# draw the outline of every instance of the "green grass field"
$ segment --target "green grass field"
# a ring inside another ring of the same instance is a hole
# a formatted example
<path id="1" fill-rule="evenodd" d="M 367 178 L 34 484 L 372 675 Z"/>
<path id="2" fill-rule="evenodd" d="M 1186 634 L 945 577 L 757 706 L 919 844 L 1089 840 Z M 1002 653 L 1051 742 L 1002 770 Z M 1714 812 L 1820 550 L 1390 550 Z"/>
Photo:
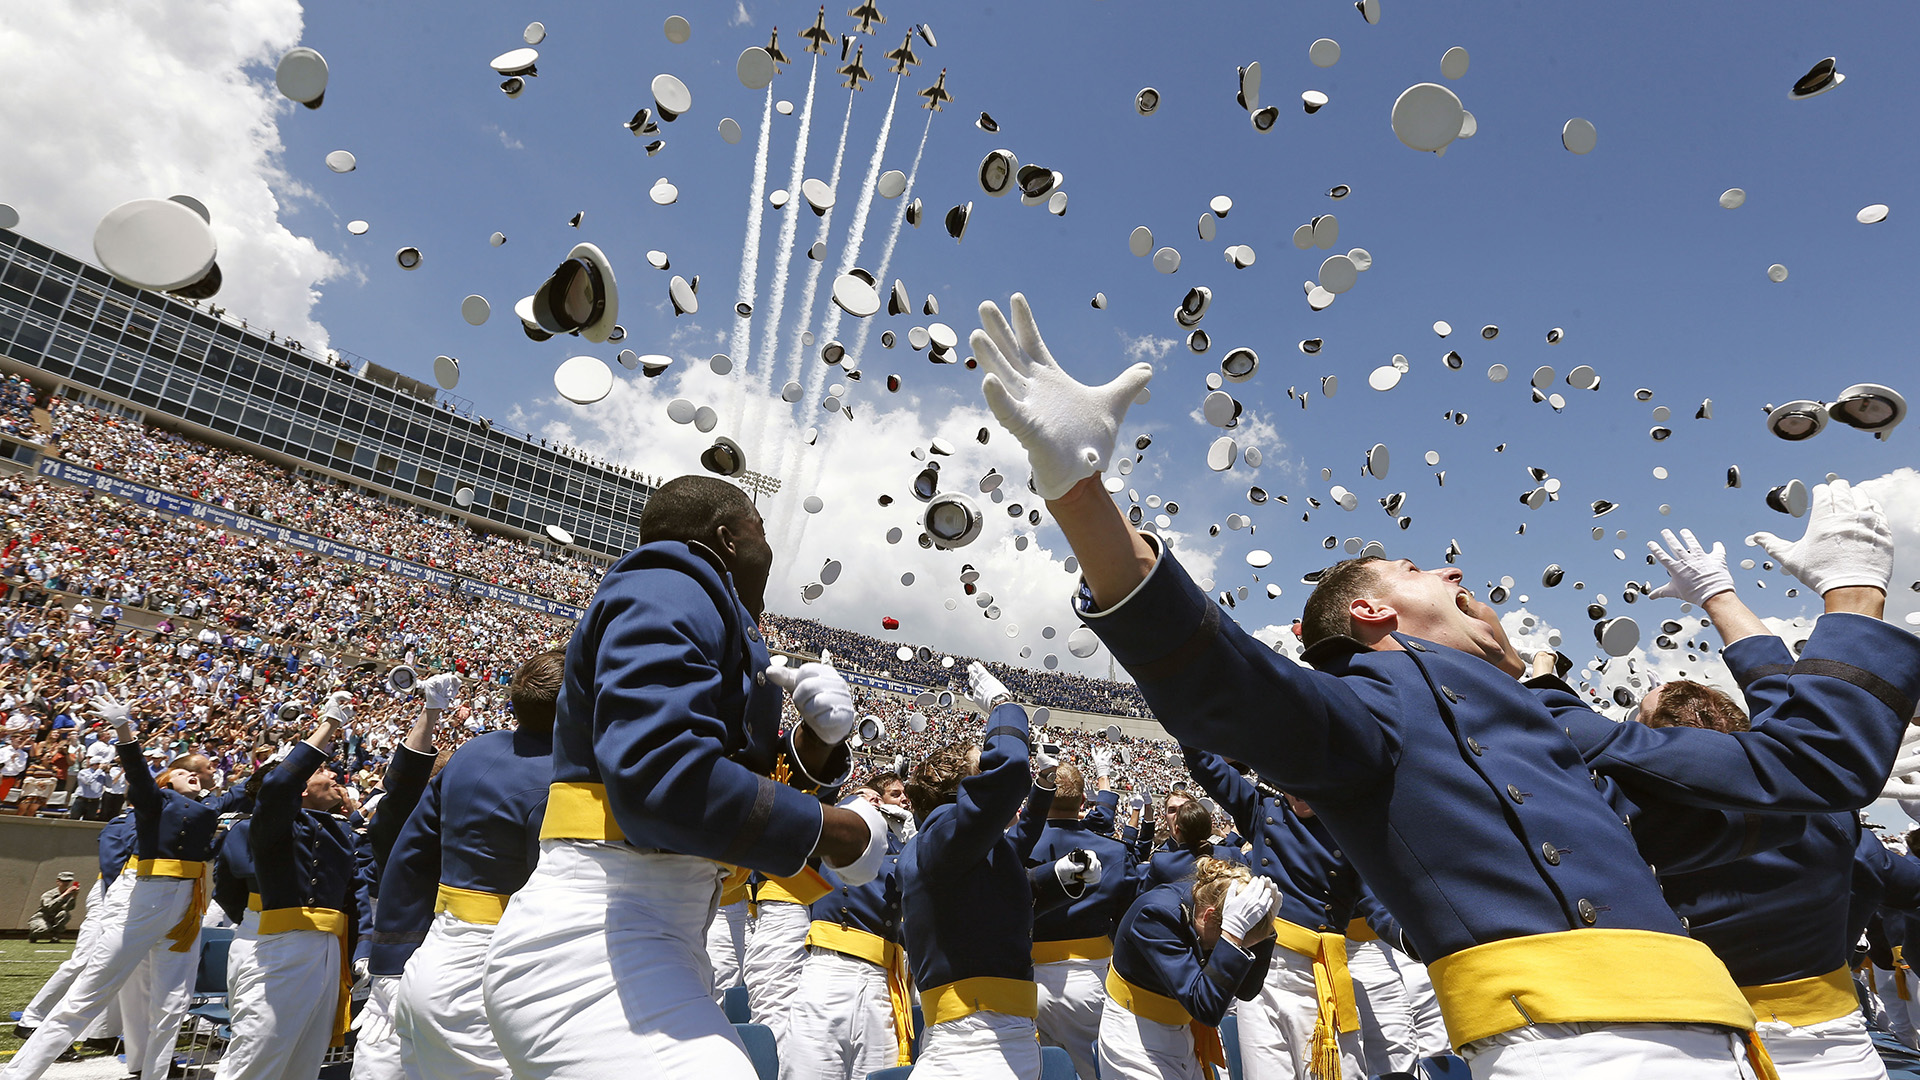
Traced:
<path id="1" fill-rule="evenodd" d="M 22 1042 L 13 1036 L 13 1013 L 24 1008 L 58 966 L 72 951 L 71 941 L 58 944 L 30 943 L 23 939 L 0 939 L 0 1061 L 9 1060 Z"/>

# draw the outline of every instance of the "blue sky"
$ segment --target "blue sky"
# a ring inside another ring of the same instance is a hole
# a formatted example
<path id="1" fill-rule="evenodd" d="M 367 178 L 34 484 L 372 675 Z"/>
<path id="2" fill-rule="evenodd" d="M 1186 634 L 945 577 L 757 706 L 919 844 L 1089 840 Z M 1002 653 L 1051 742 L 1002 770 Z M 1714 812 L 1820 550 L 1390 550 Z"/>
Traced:
<path id="1" fill-rule="evenodd" d="M 1180 502 L 1175 541 L 1188 564 L 1258 598 L 1238 610 L 1250 629 L 1288 621 L 1306 596 L 1299 574 L 1331 561 L 1323 537 L 1375 539 L 1424 565 L 1457 538 L 1471 585 L 1513 576 L 1531 614 L 1561 628 L 1582 660 L 1593 593 L 1650 627 L 1678 605 L 1619 603 L 1624 580 L 1660 578 L 1642 559 L 1646 538 L 1684 524 L 1731 547 L 1752 530 L 1800 531 L 1762 501 L 1773 483 L 1880 476 L 1914 463 L 1912 424 L 1884 443 L 1837 425 L 1812 442 L 1788 445 L 1766 434 L 1760 406 L 1877 380 L 1913 393 L 1909 307 L 1920 273 L 1910 253 L 1920 17 L 1909 5 L 1386 4 L 1378 27 L 1341 2 L 1180 6 L 1104 1 L 1037 5 L 883 4 L 889 22 L 865 42 L 873 82 L 854 98 L 825 275 L 811 311 L 798 311 L 816 220 L 801 210 L 782 325 L 767 326 L 781 216 L 765 211 L 752 342 L 818 326 L 893 82 L 881 58 L 917 20 L 931 20 L 939 40 L 904 84 L 882 168 L 907 170 L 927 115 L 912 95 L 946 66 L 953 105 L 933 118 L 916 186 L 929 220 L 903 232 L 890 270 L 917 298 L 931 292 L 964 341 L 978 301 L 1026 291 L 1055 354 L 1082 378 L 1109 378 L 1134 356 L 1159 354 L 1152 398 L 1126 426 L 1156 439 L 1129 485 Z M 959 487 L 990 465 L 1023 479 L 1024 461 L 1002 431 L 981 449 L 978 375 L 878 341 L 930 319 L 879 317 L 845 423 L 804 402 L 790 415 L 759 406 L 761 383 L 685 363 L 729 349 L 763 95 L 738 84 L 734 57 L 777 25 L 792 63 L 774 84 L 775 97 L 803 103 L 809 66 L 797 36 L 818 5 L 787 3 L 409 5 L 225 0 L 236 23 L 271 8 L 281 29 L 217 54 L 188 42 L 178 79 L 103 91 L 88 127 L 152 109 L 198 112 L 186 81 L 243 69 L 262 105 L 256 158 L 192 157 L 192 136 L 143 145 L 148 160 L 182 155 L 168 182 L 199 191 L 257 176 L 273 193 L 263 220 L 305 259 L 225 255 L 230 307 L 277 281 L 298 295 L 262 301 L 262 321 L 309 322 L 340 346 L 426 380 L 439 352 L 463 359 L 461 393 L 486 413 L 668 475 L 690 470 L 704 438 L 663 419 L 670 396 L 713 402 L 761 468 L 783 461 L 788 487 L 767 508 L 783 541 L 772 606 L 875 632 L 882 614 L 901 616 L 903 640 L 1066 663 L 1064 544 L 1049 525 L 1017 552 L 1013 522 L 997 513 L 976 547 L 944 557 L 884 544 L 885 527 L 913 527 L 906 503 L 882 511 L 874 496 L 905 493 L 912 445 L 938 434 L 964 446 L 948 473 Z M 629 347 L 680 356 L 678 370 L 651 384 L 625 372 L 614 398 L 585 410 L 555 400 L 550 373 L 569 354 L 614 354 L 577 339 L 529 343 L 509 312 L 580 239 L 600 244 L 618 267 Z M 1215 476 L 1202 459 L 1216 431 L 1192 417 L 1222 354 L 1241 344 L 1261 353 L 1260 375 L 1234 390 L 1266 464 Z M 1420 81 L 1444 81 L 1477 117 L 1479 133 L 1439 158 L 1402 147 L 1387 124 L 1395 96 Z M 980 192 L 977 163 L 996 146 L 1063 172 L 1071 203 L 1064 219 Z M 333 70 L 324 108 L 310 112 L 271 98 L 270 60 L 296 41 L 322 50 Z M 83 255 L 98 208 L 5 194 L 10 166 L 0 165 L 0 197 L 21 205 L 26 230 Z M 662 131 L 657 157 L 621 128 L 660 71 L 686 80 L 694 108 Z M 805 176 L 826 179 L 849 94 L 828 71 L 819 74 Z M 1358 245 L 1375 263 L 1328 311 L 1310 313 L 1300 288 L 1327 256 Z M 547 23 L 537 79 L 510 101 L 487 66 L 535 18 Z M 1539 365 L 1595 367 L 1604 382 L 1591 394 L 1556 383 L 1565 411 L 1529 403 L 1526 377 Z M 644 252 L 658 248 L 701 281 L 702 311 L 676 319 Z M 1260 135 L 1234 102 L 1235 65 L 1258 60 L 1280 124 Z M 1192 284 L 1213 289 L 1208 356 L 1189 354 L 1171 312 Z M 1779 575 L 1736 574 L 1763 615 L 1814 614 Z M 1809 64 L 1831 54 L 1849 79 L 1830 95 L 1794 103 L 1786 91 Z M 954 584 L 961 560 L 980 564 L 1006 615 L 989 626 Z M 1185 257 L 1171 277 L 1127 253 L 1127 233 L 1143 223 Z M 774 115 L 767 189 L 786 186 L 800 117 Z M 1329 211 L 1342 223 L 1334 250 L 1294 250 L 1293 229 Z M 827 557 L 854 570 L 808 611 L 797 592 Z M 871 268 L 898 204 L 875 198 L 859 265 Z M 1598 149 L 1582 157 L 1560 148 L 1560 126 L 1577 115 L 1597 125 Z M 1563 480 L 1561 501 L 1528 512 L 1529 465 Z M 1367 390 L 1366 374 L 1399 352 L 1412 368 L 1392 393 Z M 1194 224 L 1215 194 L 1235 200 L 1213 243 L 1199 241 Z M 939 216 L 969 199 L 976 207 L 964 244 L 945 237 Z M 1361 509 L 1302 511 L 1337 482 L 1359 493 Z M 1377 441 L 1394 452 L 1386 479 L 1361 477 L 1362 455 Z M 489 297 L 495 317 L 477 329 L 458 317 L 466 293 Z M 1457 44 L 1472 54 L 1464 79 L 1440 79 L 1440 55 Z M 1344 48 L 1334 68 L 1312 67 L 1307 46 L 1324 35 Z M 1412 527 L 1400 532 L 1375 500 L 1403 490 Z M 693 23 L 691 42 L 670 44 L 660 21 L 675 10 Z M 68 173 L 128 169 L 102 146 Z M 663 175 L 680 187 L 676 205 L 655 207 L 646 192 Z M 1206 531 L 1233 511 L 1251 515 L 1259 533 Z M 1236 271 L 1220 255 L 1228 244 L 1251 244 L 1259 261 Z M 1155 116 L 1135 115 L 1134 91 L 1152 84 L 1163 97 Z M 323 156 L 344 147 L 359 158 L 354 174 L 328 173 Z M 426 252 L 421 270 L 402 273 L 391 257 L 404 244 Z M 1896 615 L 1912 607 L 1908 550 L 1895 589 Z M 1649 440 L 1656 405 L 1673 410 L 1671 440 Z M 1596 543 L 1589 503 L 1618 502 Z M 1243 556 L 1255 547 L 1275 555 L 1257 583 Z M 1734 185 L 1750 193 L 1743 209 L 1721 210 L 1716 197 Z M 1886 223 L 1858 225 L 1855 210 L 1890 203 Z M 793 508 L 815 490 L 829 500 L 818 519 Z M 1296 103 L 1306 88 L 1332 100 L 1310 117 Z M 1564 565 L 1567 585 L 1538 588 L 1546 564 Z M 747 130 L 737 146 L 715 133 L 728 115 Z M 1252 483 L 1292 502 L 1250 507 Z M 1724 490 L 1725 467 L 1738 463 L 1747 486 Z M 982 108 L 1002 124 L 997 136 L 972 125 Z M 823 429 L 820 447 L 794 445 L 807 425 Z M 1317 358 L 1294 349 L 1310 335 L 1327 341 Z M 1440 363 L 1449 346 L 1465 355 L 1463 372 Z M 1484 373 L 1497 362 L 1515 374 L 1497 386 Z M 1438 451 L 1444 489 L 1421 456 Z M 828 28 L 852 28 L 837 4 Z M 1715 419 L 1691 419 L 1706 396 Z"/>

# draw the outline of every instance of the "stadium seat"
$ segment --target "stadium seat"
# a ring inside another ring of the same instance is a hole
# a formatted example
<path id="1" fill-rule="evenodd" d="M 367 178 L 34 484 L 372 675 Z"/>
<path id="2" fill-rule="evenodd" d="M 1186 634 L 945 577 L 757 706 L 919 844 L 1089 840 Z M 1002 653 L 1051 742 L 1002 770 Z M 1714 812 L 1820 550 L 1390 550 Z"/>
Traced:
<path id="1" fill-rule="evenodd" d="M 908 1080 L 912 1072 L 912 1066 L 896 1066 L 869 1073 L 866 1080 Z"/>
<path id="2" fill-rule="evenodd" d="M 734 1025 L 746 1048 L 748 1056 L 755 1069 L 758 1080 L 779 1080 L 778 1052 L 773 1034 L 766 1025 L 750 1023 Z"/>
<path id="3" fill-rule="evenodd" d="M 1451 1054 L 1421 1058 L 1420 1063 L 1429 1080 L 1471 1080 L 1471 1073 L 1466 1062 L 1462 1059 Z"/>
<path id="4" fill-rule="evenodd" d="M 234 933 L 231 928 L 207 928 L 202 931 L 197 978 L 193 993 L 197 997 L 224 997 L 227 993 L 228 958 Z"/>
<path id="5" fill-rule="evenodd" d="M 1042 1046 L 1041 1051 L 1042 1067 L 1040 1080 L 1077 1080 L 1077 1074 L 1069 1054 L 1065 1049 L 1053 1046 Z"/>
<path id="6" fill-rule="evenodd" d="M 744 1024 L 752 1022 L 752 1016 L 747 988 L 743 986 L 728 987 L 724 992 L 723 1008 L 728 1021 L 734 1024 Z"/>
<path id="7" fill-rule="evenodd" d="M 1238 1031 L 1238 1015 L 1229 1014 L 1224 1016 L 1218 1030 L 1223 1047 L 1228 1073 L 1231 1080 L 1242 1080 L 1242 1064 Z"/>

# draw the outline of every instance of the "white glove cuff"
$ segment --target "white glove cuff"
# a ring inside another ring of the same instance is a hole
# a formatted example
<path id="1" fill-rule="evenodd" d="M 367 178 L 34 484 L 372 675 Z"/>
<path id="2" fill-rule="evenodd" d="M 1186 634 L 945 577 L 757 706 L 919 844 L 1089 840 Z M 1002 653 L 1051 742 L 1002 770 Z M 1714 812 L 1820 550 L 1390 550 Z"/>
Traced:
<path id="1" fill-rule="evenodd" d="M 869 827 L 869 840 L 865 851 L 851 863 L 844 866 L 837 865 L 828 860 L 826 865 L 835 870 L 845 884 L 855 886 L 867 884 L 876 878 L 883 864 L 887 849 L 888 825 L 878 809 L 863 799 L 855 799 L 846 808 L 860 815 Z"/>

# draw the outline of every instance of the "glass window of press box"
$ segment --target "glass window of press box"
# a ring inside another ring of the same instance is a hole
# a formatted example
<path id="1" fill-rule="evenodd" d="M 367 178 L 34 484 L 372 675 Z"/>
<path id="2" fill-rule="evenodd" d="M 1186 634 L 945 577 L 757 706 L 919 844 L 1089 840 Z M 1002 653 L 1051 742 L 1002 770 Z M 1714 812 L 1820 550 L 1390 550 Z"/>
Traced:
<path id="1" fill-rule="evenodd" d="M 13 232 L 0 232 L 0 363 L 69 389 L 69 395 L 119 403 L 152 422 L 334 477 L 508 533 L 544 539 L 544 527 L 555 523 L 573 534 L 576 547 L 605 559 L 637 546 L 639 516 L 651 489 L 630 475 L 561 453 L 524 434 L 495 427 L 463 401 L 427 384 L 357 358 L 344 359 L 244 326 L 235 315 L 124 285 L 100 270 Z M 475 489 L 474 502 L 463 513 L 453 500 L 461 485 Z"/>

